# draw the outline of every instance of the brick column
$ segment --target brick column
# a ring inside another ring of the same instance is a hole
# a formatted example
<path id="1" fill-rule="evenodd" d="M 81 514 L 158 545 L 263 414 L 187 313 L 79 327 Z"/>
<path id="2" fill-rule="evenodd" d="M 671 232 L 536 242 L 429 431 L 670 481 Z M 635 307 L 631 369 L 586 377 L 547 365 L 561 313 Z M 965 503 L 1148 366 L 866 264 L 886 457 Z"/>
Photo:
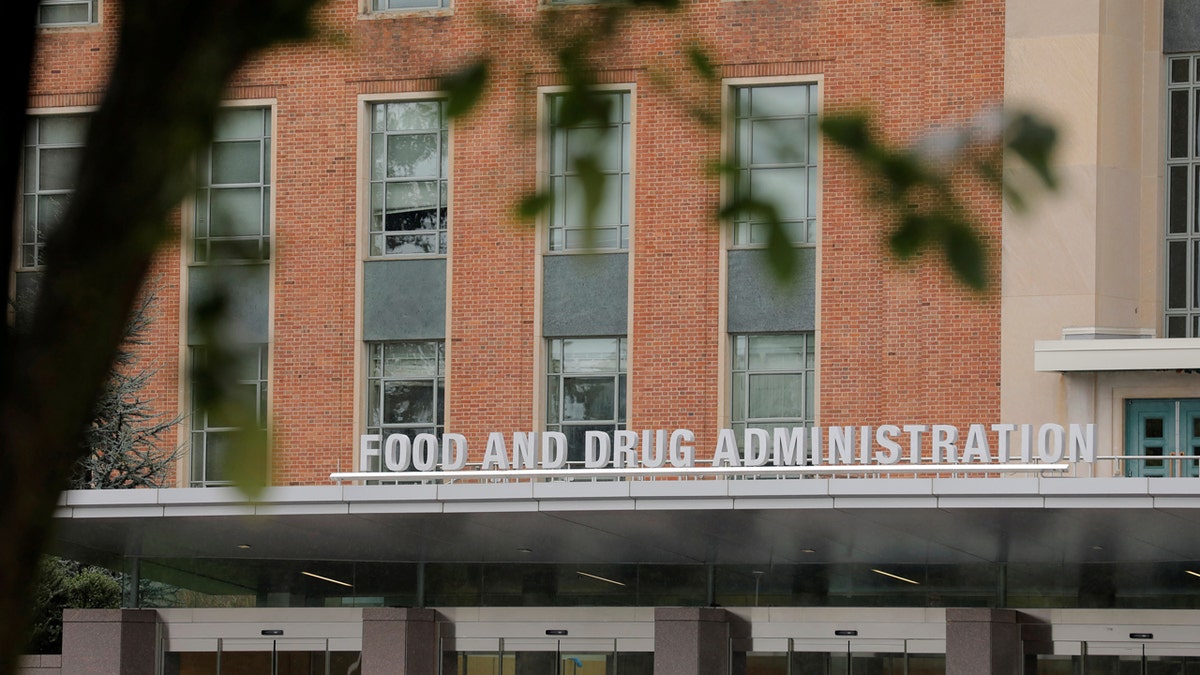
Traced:
<path id="1" fill-rule="evenodd" d="M 157 614 L 155 610 L 121 609 L 65 609 L 63 616 L 62 675 L 154 675 L 158 647 Z"/>
<path id="2" fill-rule="evenodd" d="M 1017 612 L 1004 609 L 946 609 L 946 675 L 1020 675 L 1022 658 L 1021 638 Z"/>
<path id="3" fill-rule="evenodd" d="M 438 650 L 436 612 L 431 609 L 407 608 L 364 608 L 362 627 L 362 675 L 425 675 L 436 672 Z"/>
<path id="4" fill-rule="evenodd" d="M 689 608 L 656 608 L 655 613 L 654 646 L 654 675 L 729 675 L 730 616 L 726 610 L 718 608 L 693 607 Z"/>

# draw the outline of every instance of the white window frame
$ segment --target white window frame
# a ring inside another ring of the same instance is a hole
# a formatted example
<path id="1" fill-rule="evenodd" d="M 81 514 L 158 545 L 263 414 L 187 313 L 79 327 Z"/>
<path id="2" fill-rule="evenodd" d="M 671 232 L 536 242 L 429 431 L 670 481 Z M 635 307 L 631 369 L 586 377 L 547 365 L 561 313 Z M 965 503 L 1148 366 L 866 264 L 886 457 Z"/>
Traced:
<path id="1" fill-rule="evenodd" d="M 42 28 L 91 26 L 99 24 L 100 18 L 100 0 L 38 0 L 37 25 Z M 73 5 L 85 5 L 88 9 L 88 19 L 83 21 L 57 22 L 51 22 L 43 21 L 43 8 L 49 6 L 70 6 Z"/>

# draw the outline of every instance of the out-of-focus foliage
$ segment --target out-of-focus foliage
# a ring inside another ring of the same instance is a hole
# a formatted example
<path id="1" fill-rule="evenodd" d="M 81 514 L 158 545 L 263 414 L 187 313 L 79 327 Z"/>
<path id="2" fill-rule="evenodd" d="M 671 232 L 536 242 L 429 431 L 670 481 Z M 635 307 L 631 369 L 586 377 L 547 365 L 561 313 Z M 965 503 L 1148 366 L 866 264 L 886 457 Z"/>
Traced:
<path id="1" fill-rule="evenodd" d="M 882 212 L 893 221 L 889 242 L 892 252 L 903 259 L 915 256 L 928 247 L 939 248 L 946 263 L 962 282 L 981 290 L 987 283 L 987 257 L 974 214 L 957 189 L 958 182 L 971 177 L 987 182 L 1016 208 L 1026 207 L 1029 190 L 1004 182 L 1002 167 L 1006 154 L 1023 162 L 1044 189 L 1058 187 L 1052 162 L 1057 136 L 1055 129 L 1031 114 L 982 113 L 966 125 L 931 132 L 909 147 L 887 144 L 873 132 L 870 115 L 862 112 L 825 117 L 820 127 L 827 138 L 851 155 L 869 184 Z"/>
<path id="2" fill-rule="evenodd" d="M 27 652 L 31 654 L 60 654 L 62 646 L 63 608 L 89 609 L 110 609 L 120 607 L 121 587 L 116 574 L 106 569 L 83 565 L 74 561 L 48 556 L 42 559 L 39 566 L 34 593 L 33 621 L 30 627 Z"/>

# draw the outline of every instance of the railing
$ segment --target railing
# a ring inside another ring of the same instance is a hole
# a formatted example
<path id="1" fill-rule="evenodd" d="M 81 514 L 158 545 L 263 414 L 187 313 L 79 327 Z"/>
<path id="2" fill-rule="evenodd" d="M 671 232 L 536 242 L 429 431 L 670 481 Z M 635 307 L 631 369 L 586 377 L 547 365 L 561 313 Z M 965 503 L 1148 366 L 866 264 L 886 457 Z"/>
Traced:
<path id="1" fill-rule="evenodd" d="M 1069 471 L 1072 465 L 1068 463 L 999 463 L 995 464 L 866 464 L 741 467 L 724 466 L 603 468 L 526 469 L 485 470 L 481 468 L 447 471 L 374 472 L 337 472 L 330 474 L 330 480 L 339 483 L 350 481 L 419 484 L 550 482 L 652 481 L 661 479 L 678 480 L 741 479 L 784 479 L 838 477 L 958 477 L 972 475 L 989 475 L 1020 474 L 1053 475 Z"/>

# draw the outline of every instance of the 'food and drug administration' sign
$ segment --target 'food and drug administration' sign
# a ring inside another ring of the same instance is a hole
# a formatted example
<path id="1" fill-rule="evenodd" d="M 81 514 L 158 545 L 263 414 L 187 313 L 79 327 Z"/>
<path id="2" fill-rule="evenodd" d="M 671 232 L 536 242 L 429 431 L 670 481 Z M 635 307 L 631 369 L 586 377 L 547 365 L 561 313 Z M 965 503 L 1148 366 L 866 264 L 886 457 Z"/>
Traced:
<path id="1" fill-rule="evenodd" d="M 1093 424 L 1049 424 L 1037 426 L 1026 424 L 972 424 L 963 429 L 952 425 L 924 424 L 745 429 L 740 448 L 732 429 L 720 430 L 709 467 L 760 467 L 876 465 L 954 465 L 1019 463 L 1095 462 L 1095 429 Z M 583 468 L 690 468 L 696 465 L 695 435 L 690 429 L 661 430 L 586 431 L 582 450 Z M 467 466 L 468 442 L 462 434 L 446 433 L 440 437 L 428 433 L 415 436 L 367 434 L 360 437 L 359 465 L 362 472 L 377 464 L 390 472 L 460 471 Z M 564 432 L 490 432 L 480 470 L 563 469 L 579 449 L 569 447 Z"/>

